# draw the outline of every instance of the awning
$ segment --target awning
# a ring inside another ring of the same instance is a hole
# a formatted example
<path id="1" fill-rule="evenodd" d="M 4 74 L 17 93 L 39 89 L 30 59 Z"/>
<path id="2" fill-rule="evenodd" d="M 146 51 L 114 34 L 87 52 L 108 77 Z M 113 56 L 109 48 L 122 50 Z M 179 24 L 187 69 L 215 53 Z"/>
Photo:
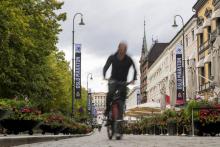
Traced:
<path id="1" fill-rule="evenodd" d="M 199 60 L 198 65 L 197 63 L 197 68 L 204 67 L 204 59 L 200 59 L 202 60 Z"/>
<path id="2" fill-rule="evenodd" d="M 202 34 L 204 30 L 203 31 L 203 27 L 199 27 L 196 33 L 196 35 Z"/>
<path id="3" fill-rule="evenodd" d="M 203 27 L 204 28 L 211 26 L 211 19 L 209 18 L 204 22 Z"/>
<path id="4" fill-rule="evenodd" d="M 212 15 L 212 19 L 216 19 L 220 17 L 220 9 L 218 9 L 215 11 L 214 12 Z"/>
<path id="5" fill-rule="evenodd" d="M 212 62 L 211 61 L 211 54 L 210 54 L 204 58 L 204 64 Z"/>
<path id="6" fill-rule="evenodd" d="M 141 105 L 135 106 L 134 107 L 127 110 L 125 114 L 127 115 L 125 116 L 131 116 L 138 117 L 150 115 L 154 114 L 158 114 L 161 113 L 161 108 L 160 103 L 150 102 L 142 104 Z"/>

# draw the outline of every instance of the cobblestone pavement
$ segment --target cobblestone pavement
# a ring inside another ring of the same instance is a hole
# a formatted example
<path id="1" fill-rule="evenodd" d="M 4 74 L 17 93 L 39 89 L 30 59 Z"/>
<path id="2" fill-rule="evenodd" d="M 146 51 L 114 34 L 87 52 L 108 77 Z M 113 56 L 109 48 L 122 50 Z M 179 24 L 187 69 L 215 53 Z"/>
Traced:
<path id="1" fill-rule="evenodd" d="M 220 137 L 194 137 L 172 136 L 158 136 L 136 135 L 124 135 L 123 140 L 118 141 L 116 140 L 108 140 L 107 138 L 106 129 L 102 129 L 102 131 L 100 132 L 96 131 L 93 135 L 85 137 L 67 139 L 63 140 L 47 142 L 38 143 L 26 145 L 18 146 L 21 147 L 220 147 Z"/>

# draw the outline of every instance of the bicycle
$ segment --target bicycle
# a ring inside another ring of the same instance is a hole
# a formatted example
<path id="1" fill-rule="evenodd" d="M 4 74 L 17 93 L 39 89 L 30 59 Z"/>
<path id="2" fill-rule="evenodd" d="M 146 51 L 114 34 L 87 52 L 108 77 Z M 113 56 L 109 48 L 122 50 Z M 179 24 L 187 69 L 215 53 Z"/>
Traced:
<path id="1" fill-rule="evenodd" d="M 108 118 L 109 124 L 107 127 L 107 131 L 108 137 L 110 140 L 115 136 L 116 140 L 121 140 L 123 135 L 123 121 L 124 103 L 122 99 L 120 97 L 120 89 L 117 89 L 114 94 L 112 101 L 110 104 L 110 110 Z M 112 80 L 109 82 L 113 82 L 117 84 L 122 86 L 126 86 L 130 84 L 132 82 L 124 82 L 112 81 Z"/>

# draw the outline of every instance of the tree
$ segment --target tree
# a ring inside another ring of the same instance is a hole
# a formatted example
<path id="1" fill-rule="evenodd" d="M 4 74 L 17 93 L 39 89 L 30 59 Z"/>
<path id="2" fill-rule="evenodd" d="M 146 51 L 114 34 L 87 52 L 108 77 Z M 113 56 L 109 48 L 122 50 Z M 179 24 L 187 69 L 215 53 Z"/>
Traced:
<path id="1" fill-rule="evenodd" d="M 50 80 L 50 74 L 49 65 L 47 64 L 48 56 L 57 51 L 56 44 L 58 40 L 57 35 L 61 30 L 58 21 L 65 20 L 66 16 L 65 13 L 58 14 L 53 11 L 60 9 L 63 3 L 59 2 L 55 0 L 1 0 L 0 3 L 0 68 L 0 97 L 8 97 L 21 96 L 25 95 L 32 98 L 40 98 L 44 99 L 53 97 L 53 91 L 52 87 L 48 84 Z"/>
<path id="2" fill-rule="evenodd" d="M 59 2 L 58 0 L 1 0 L 0 3 L 0 97 L 11 98 L 16 96 L 21 97 L 27 96 L 42 110 L 47 112 L 52 110 L 56 111 L 60 111 L 64 113 L 71 113 L 72 96 L 71 95 L 71 70 L 63 52 L 59 52 L 56 46 L 58 39 L 57 35 L 61 30 L 59 22 L 66 19 L 66 13 L 55 13 L 55 11 L 61 9 L 63 2 Z M 86 115 L 86 91 L 82 87 L 82 100 L 76 100 L 76 111 L 77 115 Z M 78 113 L 78 111 L 82 106 L 83 113 Z"/>

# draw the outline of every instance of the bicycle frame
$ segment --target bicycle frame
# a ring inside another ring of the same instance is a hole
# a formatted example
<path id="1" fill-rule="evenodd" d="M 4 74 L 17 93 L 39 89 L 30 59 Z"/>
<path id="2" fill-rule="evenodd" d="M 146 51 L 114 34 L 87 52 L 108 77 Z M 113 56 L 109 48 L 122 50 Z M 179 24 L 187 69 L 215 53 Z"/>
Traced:
<path id="1" fill-rule="evenodd" d="M 112 101 L 110 105 L 110 109 L 111 107 L 109 114 L 110 125 L 107 128 L 108 135 L 109 139 L 113 139 L 112 138 L 115 134 L 116 139 L 119 140 L 122 138 L 123 133 L 122 129 L 123 115 L 123 110 L 124 104 L 120 96 L 120 89 L 118 89 L 115 93 L 115 94 Z M 125 85 L 126 86 L 131 83 L 124 82 L 110 81 L 111 82 L 115 82 L 121 85 Z"/>

